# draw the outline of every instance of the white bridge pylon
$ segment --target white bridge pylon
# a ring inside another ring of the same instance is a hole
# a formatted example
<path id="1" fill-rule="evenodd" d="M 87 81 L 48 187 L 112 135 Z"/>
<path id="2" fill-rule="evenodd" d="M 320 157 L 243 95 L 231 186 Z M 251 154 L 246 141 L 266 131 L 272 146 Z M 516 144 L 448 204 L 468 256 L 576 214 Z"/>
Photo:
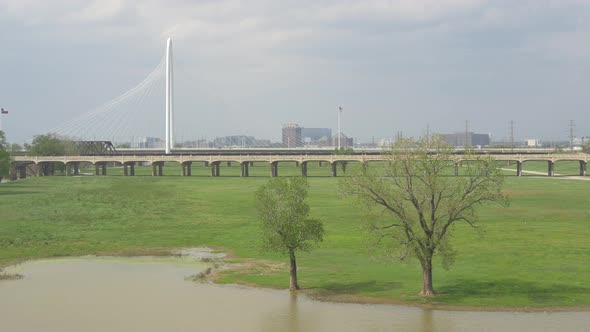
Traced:
<path id="1" fill-rule="evenodd" d="M 168 37 L 165 54 L 160 62 L 146 78 L 138 84 L 124 93 L 95 108 L 71 118 L 50 129 L 46 133 L 54 133 L 60 136 L 76 140 L 94 140 L 111 141 L 115 143 L 127 143 L 133 146 L 140 146 L 160 137 L 164 137 L 165 152 L 169 154 L 174 147 L 175 128 L 174 121 L 174 84 L 172 39 Z M 162 111 L 165 111 L 165 128 L 162 127 Z"/>
<path id="2" fill-rule="evenodd" d="M 165 109 L 166 117 L 166 126 L 165 153 L 169 155 L 174 147 L 174 111 L 173 113 L 174 106 L 173 73 L 173 65 L 172 42 L 172 38 L 167 38 L 166 57 L 166 111 Z"/>

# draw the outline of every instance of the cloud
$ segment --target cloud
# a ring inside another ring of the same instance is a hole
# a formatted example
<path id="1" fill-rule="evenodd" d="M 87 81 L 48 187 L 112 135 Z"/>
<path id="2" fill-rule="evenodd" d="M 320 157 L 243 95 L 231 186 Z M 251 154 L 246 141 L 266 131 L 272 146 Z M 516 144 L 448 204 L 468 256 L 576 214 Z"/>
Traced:
<path id="1" fill-rule="evenodd" d="M 590 0 L 297 0 L 139 0 L 0 0 L 0 25 L 7 33 L 0 37 L 0 42 L 15 42 L 9 51 L 0 55 L 9 68 L 37 68 L 21 78 L 24 86 L 44 75 L 53 77 L 66 88 L 82 90 L 82 84 L 73 78 L 69 81 L 61 76 L 72 68 L 72 76 L 97 75 L 95 85 L 102 98 L 119 93 L 157 64 L 168 35 L 174 38 L 178 77 L 193 85 L 182 95 L 187 108 L 205 109 L 200 100 L 221 100 L 228 105 L 236 105 L 235 127 L 246 126 L 245 109 L 267 120 L 272 128 L 283 121 L 300 121 L 285 114 L 295 114 L 315 123 L 329 122 L 329 116 L 317 111 L 341 99 L 351 108 L 361 109 L 368 115 L 356 118 L 359 128 L 371 128 L 363 119 L 377 119 L 374 130 L 391 132 L 391 124 L 411 128 L 432 114 L 446 129 L 455 117 L 465 117 L 475 109 L 501 107 L 508 116 L 516 111 L 512 107 L 543 109 L 529 100 L 542 105 L 540 92 L 555 90 L 573 80 L 576 70 L 589 67 Z M 59 60 L 65 53 L 68 67 L 44 68 L 44 59 Z M 0 82 L 0 95 L 2 86 L 17 98 L 19 93 L 12 85 Z M 95 102 L 74 96 L 68 101 L 82 105 Z M 41 85 L 36 88 L 48 95 L 60 92 Z M 114 73 L 125 84 L 107 84 Z M 575 76 L 580 87 L 590 83 Z M 416 116 L 400 116 L 401 108 Z M 367 129 L 358 136 L 373 136 Z M 104 73 L 104 68 L 111 68 L 113 73 Z M 570 95 L 564 104 L 576 99 Z M 388 110 L 393 102 L 397 111 Z"/>

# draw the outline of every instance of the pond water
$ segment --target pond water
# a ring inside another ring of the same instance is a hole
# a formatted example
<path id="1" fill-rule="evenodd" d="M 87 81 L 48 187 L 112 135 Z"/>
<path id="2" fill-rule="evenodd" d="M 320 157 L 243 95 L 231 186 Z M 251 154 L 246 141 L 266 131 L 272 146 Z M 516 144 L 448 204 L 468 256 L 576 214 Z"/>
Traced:
<path id="1" fill-rule="evenodd" d="M 82 258 L 31 261 L 6 270 L 24 274 L 24 279 L 0 281 L 0 322 L 2 331 L 260 331 L 497 331 L 588 331 L 590 327 L 590 312 L 523 313 L 519 312 L 479 312 L 430 310 L 407 306 L 346 304 L 315 301 L 302 295 L 293 296 L 287 291 L 282 291 L 196 283 L 185 279 L 204 269 L 205 265 L 181 258 Z"/>

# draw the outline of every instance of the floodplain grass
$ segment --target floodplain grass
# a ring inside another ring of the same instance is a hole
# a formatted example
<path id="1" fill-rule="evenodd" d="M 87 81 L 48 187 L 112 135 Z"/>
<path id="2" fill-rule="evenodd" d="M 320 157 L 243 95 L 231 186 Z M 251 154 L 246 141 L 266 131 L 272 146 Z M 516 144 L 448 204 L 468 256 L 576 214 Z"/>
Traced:
<path id="1" fill-rule="evenodd" d="M 590 251 L 588 247 L 590 236 L 590 183 L 586 181 L 506 177 L 506 192 L 512 199 L 511 207 L 487 206 L 480 209 L 480 223 L 483 233 L 476 233 L 466 225 L 457 224 L 451 241 L 458 252 L 456 262 L 447 272 L 437 260 L 434 270 L 434 287 L 442 295 L 427 299 L 420 298 L 421 273 L 418 261 L 386 262 L 369 257 L 365 244 L 362 211 L 338 195 L 338 179 L 329 177 L 330 169 L 315 164 L 316 177 L 310 177 L 309 203 L 312 217 L 323 220 L 326 232 L 324 243 L 311 252 L 298 254 L 300 284 L 307 291 L 321 295 L 345 295 L 406 302 L 488 307 L 590 306 Z M 239 282 L 263 286 L 288 288 L 288 259 L 275 255 L 263 255 L 258 248 L 258 221 L 254 205 L 254 191 L 269 179 L 270 168 L 265 162 L 250 169 L 251 178 L 239 178 L 238 163 L 220 173 L 233 176 L 210 177 L 210 168 L 203 167 L 203 176 L 180 178 L 180 165 L 176 172 L 169 171 L 175 166 L 166 164 L 164 177 L 139 176 L 133 177 L 112 176 L 46 177 L 25 179 L 0 185 L 0 267 L 24 260 L 45 257 L 94 254 L 117 254 L 151 252 L 162 249 L 205 245 L 224 249 L 233 254 L 237 260 L 251 258 L 286 263 L 283 271 L 259 269 L 226 272 L 219 281 L 226 283 Z M 279 175 L 299 175 L 298 167 L 286 164 L 280 166 Z M 138 171 L 151 175 L 151 167 L 141 167 Z M 109 175 L 115 175 L 117 170 L 109 168 Z"/>

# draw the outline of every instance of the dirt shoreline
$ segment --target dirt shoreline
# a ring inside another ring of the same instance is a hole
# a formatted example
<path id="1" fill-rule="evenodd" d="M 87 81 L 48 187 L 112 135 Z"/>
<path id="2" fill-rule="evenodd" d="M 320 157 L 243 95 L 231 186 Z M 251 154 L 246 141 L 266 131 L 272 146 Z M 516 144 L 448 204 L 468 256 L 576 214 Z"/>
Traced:
<path id="1" fill-rule="evenodd" d="M 45 259 L 72 257 L 80 258 L 85 256 L 96 257 L 144 257 L 148 256 L 161 257 L 165 256 L 174 257 L 189 257 L 194 258 L 196 262 L 200 262 L 209 265 L 209 270 L 200 281 L 223 285 L 219 282 L 225 271 L 244 272 L 262 268 L 270 271 L 282 268 L 285 264 L 272 261 L 267 261 L 238 257 L 224 248 L 203 246 L 190 248 L 156 248 L 132 250 L 132 249 L 109 252 L 104 252 L 75 256 L 69 255 L 33 258 L 1 265 L 0 270 L 5 267 L 20 264 L 24 262 Z M 470 306 L 409 302 L 390 298 L 348 294 L 330 294 L 322 293 L 317 289 L 302 288 L 299 293 L 314 300 L 324 302 L 381 305 L 392 305 L 412 307 L 430 310 L 453 311 L 498 312 L 590 312 L 590 305 L 574 306 L 528 307 L 496 306 Z M 247 287 L 265 289 L 287 290 L 286 288 L 267 286 L 238 280 L 235 284 Z M 227 260 L 239 261 L 236 263 L 231 263 Z M 188 278 L 195 281 L 198 279 Z M 15 280 L 8 278 L 4 280 Z M 0 278 L 0 282 L 4 279 Z"/>

